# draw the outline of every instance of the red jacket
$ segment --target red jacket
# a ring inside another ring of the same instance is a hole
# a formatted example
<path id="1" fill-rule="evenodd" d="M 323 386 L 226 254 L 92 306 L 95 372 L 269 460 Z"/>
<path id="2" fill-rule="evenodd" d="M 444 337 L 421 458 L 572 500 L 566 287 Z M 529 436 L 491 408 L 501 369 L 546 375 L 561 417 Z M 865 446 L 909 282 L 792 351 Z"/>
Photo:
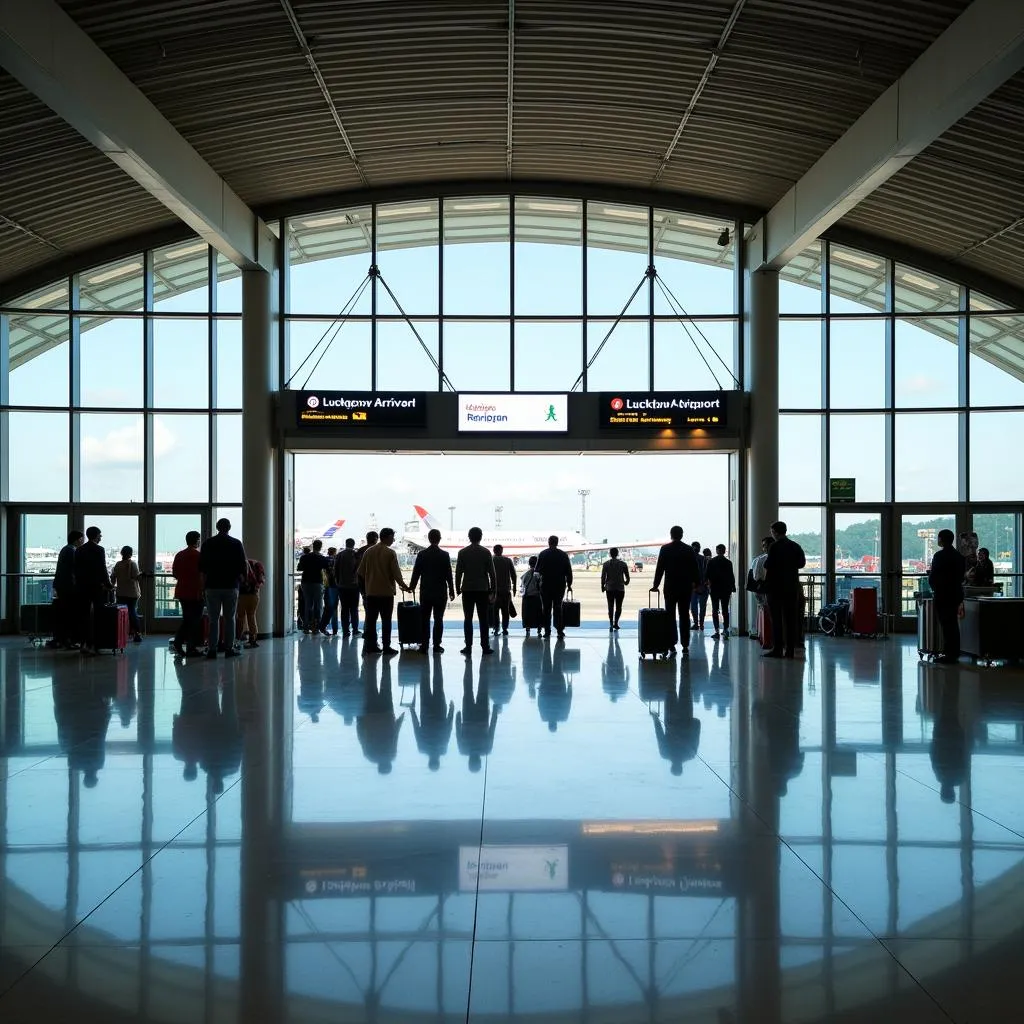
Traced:
<path id="1" fill-rule="evenodd" d="M 174 594 L 176 600 L 201 600 L 203 596 L 203 591 L 199 568 L 200 551 L 196 548 L 185 548 L 178 552 L 174 558 L 171 571 L 172 575 L 177 581 Z"/>

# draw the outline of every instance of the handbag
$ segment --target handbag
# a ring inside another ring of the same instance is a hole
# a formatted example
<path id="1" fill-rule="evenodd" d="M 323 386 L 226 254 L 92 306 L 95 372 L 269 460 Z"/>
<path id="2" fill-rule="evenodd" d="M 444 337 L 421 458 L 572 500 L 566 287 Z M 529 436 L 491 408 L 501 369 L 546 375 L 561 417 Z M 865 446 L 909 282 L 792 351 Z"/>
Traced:
<path id="1" fill-rule="evenodd" d="M 508 604 L 508 611 L 510 618 L 516 618 L 518 614 L 514 601 L 510 597 Z"/>

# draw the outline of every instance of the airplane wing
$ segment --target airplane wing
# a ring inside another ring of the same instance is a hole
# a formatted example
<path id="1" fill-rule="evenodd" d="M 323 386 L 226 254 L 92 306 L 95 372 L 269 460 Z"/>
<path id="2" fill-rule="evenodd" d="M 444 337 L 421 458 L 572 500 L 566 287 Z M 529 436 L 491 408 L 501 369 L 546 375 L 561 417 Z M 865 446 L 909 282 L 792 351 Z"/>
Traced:
<path id="1" fill-rule="evenodd" d="M 663 539 L 656 540 L 638 540 L 626 542 L 592 543 L 581 545 L 560 545 L 561 549 L 570 555 L 579 553 L 606 552 L 612 547 L 618 548 L 620 552 L 634 550 L 640 548 L 660 548 L 667 542 Z"/>

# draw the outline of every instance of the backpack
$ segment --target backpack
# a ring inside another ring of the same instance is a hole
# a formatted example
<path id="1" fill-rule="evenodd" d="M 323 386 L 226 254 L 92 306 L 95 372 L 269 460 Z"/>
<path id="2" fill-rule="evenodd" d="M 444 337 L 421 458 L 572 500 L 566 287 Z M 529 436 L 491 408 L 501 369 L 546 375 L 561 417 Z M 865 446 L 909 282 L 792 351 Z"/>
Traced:
<path id="1" fill-rule="evenodd" d="M 264 584 L 265 578 L 265 569 L 261 563 L 253 559 L 247 559 L 247 574 L 245 579 L 240 588 L 240 592 L 246 594 L 257 594 Z"/>

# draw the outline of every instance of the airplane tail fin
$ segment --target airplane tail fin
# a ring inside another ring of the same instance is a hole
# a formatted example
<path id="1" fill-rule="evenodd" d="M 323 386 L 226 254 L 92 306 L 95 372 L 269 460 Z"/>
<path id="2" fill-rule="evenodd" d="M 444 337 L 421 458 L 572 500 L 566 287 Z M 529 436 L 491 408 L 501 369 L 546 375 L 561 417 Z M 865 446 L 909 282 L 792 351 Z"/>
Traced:
<path id="1" fill-rule="evenodd" d="M 325 539 L 331 539 L 339 532 L 345 523 L 345 519 L 339 519 L 324 530 L 322 537 Z"/>
<path id="2" fill-rule="evenodd" d="M 441 523 L 424 508 L 418 505 L 414 505 L 415 512 L 428 529 L 441 529 Z"/>

